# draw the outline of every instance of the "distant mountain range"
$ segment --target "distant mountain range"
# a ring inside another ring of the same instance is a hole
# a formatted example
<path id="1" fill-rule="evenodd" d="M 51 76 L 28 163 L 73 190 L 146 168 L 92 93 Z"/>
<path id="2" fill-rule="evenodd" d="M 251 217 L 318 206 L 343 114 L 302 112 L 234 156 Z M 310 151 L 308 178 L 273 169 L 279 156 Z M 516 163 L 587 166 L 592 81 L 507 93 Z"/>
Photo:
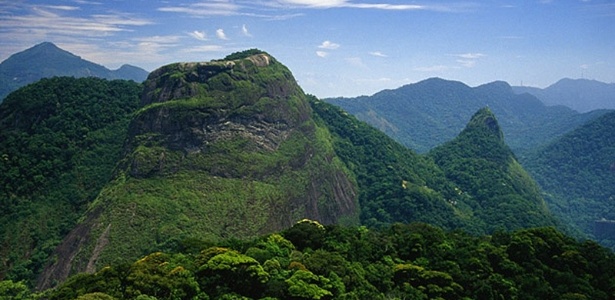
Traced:
<path id="1" fill-rule="evenodd" d="M 363 96 L 355 98 L 333 98 L 324 100 L 344 109 L 364 121 L 379 129 L 403 144 L 419 152 L 427 152 L 434 147 L 452 139 L 462 130 L 472 115 L 481 108 L 487 106 L 497 116 L 505 136 L 506 143 L 516 152 L 533 148 L 565 133 L 606 112 L 598 111 L 582 114 L 564 106 L 547 106 L 534 96 L 527 93 L 517 94 L 507 82 L 498 81 L 472 88 L 460 82 L 436 78 L 432 78 L 414 84 L 410 84 L 393 90 L 385 90 L 370 96 Z"/>
<path id="2" fill-rule="evenodd" d="M 534 95 L 547 105 L 551 106 L 556 105 L 563 105 L 571 108 L 581 113 L 599 109 L 615 109 L 615 83 L 606 83 L 593 80 L 583 79 L 571 79 L 565 78 L 544 89 L 532 87 L 517 86 L 513 87 L 514 92 L 519 94 L 524 93 L 528 93 Z"/>
<path id="3" fill-rule="evenodd" d="M 133 80 L 137 82 L 142 82 L 148 77 L 148 72 L 140 68 L 126 64 L 115 70 L 111 70 L 101 65 L 85 60 L 80 57 L 73 54 L 58 47 L 54 44 L 49 42 L 44 42 L 21 52 L 14 54 L 0 64 L 0 102 L 2 102 L 7 95 L 18 88 L 37 81 L 43 78 L 58 76 L 83 77 L 95 77 L 107 79 L 120 79 Z"/>

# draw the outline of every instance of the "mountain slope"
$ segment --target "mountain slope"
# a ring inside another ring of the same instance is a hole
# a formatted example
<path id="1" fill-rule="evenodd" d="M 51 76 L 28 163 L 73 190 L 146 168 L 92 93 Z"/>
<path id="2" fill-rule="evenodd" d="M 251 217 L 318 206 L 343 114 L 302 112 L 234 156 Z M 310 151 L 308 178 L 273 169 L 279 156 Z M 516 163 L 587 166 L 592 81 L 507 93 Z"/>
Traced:
<path id="1" fill-rule="evenodd" d="M 80 78 L 57 77 L 43 80 L 12 92 L 0 106 L 0 277 L 18 280 L 33 280 L 43 268 L 53 250 L 67 232 L 75 226 L 79 218 L 109 179 L 112 171 L 121 155 L 121 151 L 131 114 L 138 108 L 141 85 L 130 81 L 110 81 L 94 78 Z"/>
<path id="2" fill-rule="evenodd" d="M 122 79 L 133 80 L 137 82 L 142 82 L 147 76 L 148 72 L 140 68 L 127 65 L 122 66 L 120 69 L 113 71 L 102 66 L 85 60 L 71 53 L 61 49 L 52 43 L 44 42 L 18 53 L 14 54 L 0 64 L 0 102 L 11 92 L 24 85 L 35 82 L 42 78 L 57 76 L 86 77 L 97 77 L 107 79 Z"/>
<path id="3" fill-rule="evenodd" d="M 505 145 L 503 133 L 493 113 L 487 108 L 483 108 L 474 115 L 466 127 L 457 138 L 433 149 L 429 154 L 443 170 L 448 178 L 459 186 L 459 193 L 465 193 L 471 196 L 466 204 L 470 206 L 477 219 L 481 220 L 489 231 L 500 229 L 509 230 L 530 227 L 556 225 L 556 221 L 549 212 L 543 199 L 540 194 L 540 189 L 517 161 L 511 150 Z"/>
<path id="4" fill-rule="evenodd" d="M 383 91 L 368 97 L 326 99 L 326 101 L 339 106 L 386 133 L 401 143 L 419 152 L 426 152 L 434 147 L 454 138 L 464 127 L 468 119 L 480 108 L 487 106 L 497 115 L 510 147 L 517 152 L 530 149 L 563 134 L 604 112 L 596 112 L 589 114 L 580 114 L 565 107 L 547 107 L 534 97 L 528 94 L 518 95 L 513 92 L 511 87 L 505 82 L 495 82 L 472 88 L 462 83 L 435 78 L 431 78 L 414 84 L 407 85 L 397 89 Z"/>
<path id="5" fill-rule="evenodd" d="M 552 211 L 589 236 L 594 236 L 594 221 L 602 219 L 615 220 L 615 211 L 613 204 L 615 193 L 615 112 L 611 112 L 578 128 L 546 146 L 535 151 L 524 160 L 524 164 L 540 184 L 544 190 L 551 206 Z M 603 243 L 611 248 L 615 247 L 615 236 L 611 236 Z"/>
<path id="6" fill-rule="evenodd" d="M 593 80 L 583 79 L 574 79 L 564 78 L 544 89 L 529 87 L 515 87 L 513 88 L 516 93 L 528 93 L 534 95 L 547 105 L 564 105 L 582 113 L 600 109 L 615 109 L 615 83 L 609 84 Z"/>
<path id="7" fill-rule="evenodd" d="M 162 249 L 184 239 L 197 238 L 213 240 L 230 237 L 247 238 L 287 227 L 306 217 L 326 223 L 358 223 L 358 213 L 356 184 L 333 150 L 327 129 L 313 122 L 308 101 L 287 68 L 266 53 L 252 50 L 230 56 L 226 60 L 203 63 L 181 63 L 165 66 L 153 72 L 145 83 L 141 107 L 132 120 L 122 160 L 112 182 L 107 185 L 92 205 L 83 223 L 67 235 L 57 251 L 58 260 L 43 273 L 38 287 L 45 287 L 73 272 L 93 271 L 107 264 L 130 260 L 157 249 Z"/>

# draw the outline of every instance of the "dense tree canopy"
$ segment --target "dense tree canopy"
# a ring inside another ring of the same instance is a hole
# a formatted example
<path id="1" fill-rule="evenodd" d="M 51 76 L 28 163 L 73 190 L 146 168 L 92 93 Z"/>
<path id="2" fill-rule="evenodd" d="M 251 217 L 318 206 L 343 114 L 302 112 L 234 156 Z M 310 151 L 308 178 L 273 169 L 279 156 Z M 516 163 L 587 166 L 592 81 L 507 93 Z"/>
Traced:
<path id="1" fill-rule="evenodd" d="M 42 80 L 10 94 L 0 106 L 0 254 L 0 278 L 24 279 L 31 280 L 36 276 L 63 235 L 71 229 L 89 203 L 108 180 L 117 161 L 125 138 L 130 115 L 137 108 L 141 86 L 131 81 L 110 81 L 93 78 L 76 79 L 67 77 L 61 77 Z"/>
<path id="2" fill-rule="evenodd" d="M 213 247 L 203 244 L 201 251 L 181 252 L 176 249 L 168 253 L 153 253 L 131 264 L 110 266 L 92 274 L 76 275 L 60 286 L 37 295 L 24 294 L 22 299 L 37 296 L 52 299 L 190 299 L 612 299 L 615 295 L 615 254 L 591 241 L 578 242 L 549 227 L 529 229 L 512 232 L 498 232 L 491 236 L 471 236 L 458 231 L 445 231 L 423 223 L 397 224 L 378 230 L 356 227 L 324 226 L 306 219 L 287 230 L 251 240 L 227 240 Z M 19 284 L 3 281 L 0 287 L 10 288 L 19 294 Z"/>

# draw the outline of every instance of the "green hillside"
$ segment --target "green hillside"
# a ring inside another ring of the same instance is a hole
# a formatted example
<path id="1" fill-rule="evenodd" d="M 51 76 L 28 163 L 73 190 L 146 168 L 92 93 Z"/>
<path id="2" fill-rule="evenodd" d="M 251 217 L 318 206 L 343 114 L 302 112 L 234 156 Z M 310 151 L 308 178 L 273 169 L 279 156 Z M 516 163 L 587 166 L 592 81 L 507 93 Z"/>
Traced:
<path id="1" fill-rule="evenodd" d="M 442 169 L 450 180 L 458 185 L 458 193 L 469 195 L 465 204 L 471 207 L 477 219 L 481 221 L 490 233 L 498 229 L 509 230 L 540 226 L 552 226 L 556 224 L 555 220 L 550 214 L 542 197 L 538 186 L 518 162 L 512 152 L 505 143 L 503 134 L 493 113 L 487 108 L 483 108 L 474 115 L 466 127 L 457 138 L 432 150 L 429 154 Z"/>
<path id="2" fill-rule="evenodd" d="M 535 97 L 529 94 L 516 95 L 511 86 L 504 82 L 498 81 L 475 87 L 470 87 L 460 82 L 446 80 L 438 78 L 432 78 L 391 90 L 384 90 L 373 95 L 354 98 L 344 98 L 324 99 L 328 102 L 338 106 L 384 132 L 402 144 L 420 153 L 424 153 L 454 138 L 461 132 L 472 115 L 478 110 L 487 106 L 496 114 L 502 129 L 506 135 L 508 144 L 517 154 L 532 149 L 568 132 L 605 112 L 599 111 L 582 114 L 564 106 L 546 106 Z"/>
<path id="3" fill-rule="evenodd" d="M 306 218 L 328 225 L 361 226 L 382 231 L 396 223 L 424 222 L 448 230 L 458 229 L 474 235 L 507 230 L 556 224 L 546 209 L 534 182 L 528 177 L 504 143 L 498 123 L 489 111 L 479 111 L 458 138 L 425 156 L 416 153 L 333 105 L 304 94 L 287 68 L 264 51 L 250 50 L 209 62 L 169 64 L 151 73 L 142 86 L 129 82 L 62 78 L 45 80 L 12 93 L 0 107 L 3 166 L 3 214 L 2 279 L 21 280 L 42 290 L 57 285 L 74 273 L 102 271 L 107 266 L 122 266 L 155 251 L 171 252 L 242 239 L 246 241 L 269 233 L 281 231 Z"/>
<path id="4" fill-rule="evenodd" d="M 135 113 L 130 125 L 123 157 L 113 179 L 91 205 L 84 221 L 66 236 L 56 253 L 58 259 L 43 273 L 38 287 L 44 287 L 66 276 L 65 270 L 72 272 L 92 271 L 111 263 L 127 262 L 152 251 L 171 247 L 179 241 L 195 237 L 213 240 L 232 237 L 247 238 L 285 228 L 304 218 L 316 219 L 324 223 L 358 224 L 357 190 L 354 179 L 334 151 L 328 130 L 314 121 L 309 103 L 287 68 L 263 51 L 252 50 L 235 54 L 224 60 L 201 63 L 181 63 L 165 66 L 153 72 L 145 83 L 140 109 Z"/>
<path id="5" fill-rule="evenodd" d="M 611 112 L 575 130 L 524 158 L 524 163 L 542 187 L 554 213 L 561 216 L 564 220 L 589 236 L 594 236 L 594 221 L 602 219 L 615 220 L 615 208 L 613 204 L 615 193 L 615 131 L 615 112 Z M 615 236 L 602 237 L 604 245 L 615 248 Z"/>
<path id="6" fill-rule="evenodd" d="M 43 297 L 50 300 L 71 299 L 342 299 L 580 299 L 606 300 L 615 297 L 615 254 L 593 242 L 578 242 L 550 228 L 540 228 L 521 230 L 509 233 L 500 232 L 491 236 L 472 236 L 456 231 L 446 231 L 421 223 L 406 225 L 398 224 L 378 230 L 356 227 L 323 226 L 313 221 L 303 221 L 284 231 L 249 240 L 226 240 L 216 244 L 196 243 L 168 252 L 156 252 L 124 265 L 112 265 L 92 274 L 81 274 L 73 277 L 55 289 L 32 295 L 18 282 L 0 282 L 0 288 L 27 299 L 31 297 Z"/>
<path id="7" fill-rule="evenodd" d="M 0 106 L 0 278 L 33 280 L 41 271 L 54 249 L 66 233 L 72 229 L 89 204 L 107 182 L 120 156 L 130 117 L 138 106 L 141 86 L 133 82 L 123 81 L 109 81 L 92 78 L 77 79 L 64 77 L 60 78 L 45 79 L 11 93 Z"/>

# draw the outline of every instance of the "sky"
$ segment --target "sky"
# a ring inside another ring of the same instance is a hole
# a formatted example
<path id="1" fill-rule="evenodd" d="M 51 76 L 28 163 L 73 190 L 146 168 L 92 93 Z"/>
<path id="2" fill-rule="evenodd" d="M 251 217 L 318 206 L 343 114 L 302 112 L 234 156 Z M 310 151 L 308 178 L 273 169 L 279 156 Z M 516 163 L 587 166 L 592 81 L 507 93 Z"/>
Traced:
<path id="1" fill-rule="evenodd" d="M 215 0 L 203 1 L 179 0 L 173 1 L 141 0 L 0 0 L 0 61 L 41 42 L 50 42 L 83 58 L 115 70 L 127 63 L 152 71 L 168 63 L 220 59 L 231 53 L 252 48 L 266 51 L 289 68 L 305 92 L 321 98 L 328 97 L 370 95 L 385 89 L 392 89 L 433 77 L 460 81 L 471 86 L 502 80 L 514 85 L 545 87 L 563 78 L 586 78 L 610 83 L 615 82 L 615 0 L 529 0 L 451 1 L 429 0 L 422 1 L 380 0 Z"/>

